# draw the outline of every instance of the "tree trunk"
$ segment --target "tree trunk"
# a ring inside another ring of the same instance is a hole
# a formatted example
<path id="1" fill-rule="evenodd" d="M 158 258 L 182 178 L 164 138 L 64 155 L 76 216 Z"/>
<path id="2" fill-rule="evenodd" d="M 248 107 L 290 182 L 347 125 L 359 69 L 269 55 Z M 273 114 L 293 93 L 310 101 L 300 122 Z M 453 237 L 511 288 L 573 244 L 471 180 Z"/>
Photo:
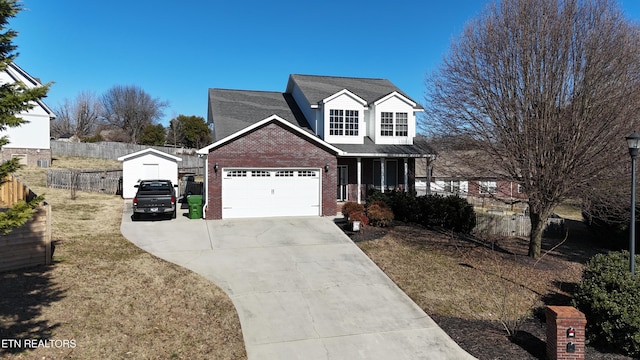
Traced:
<path id="1" fill-rule="evenodd" d="M 530 217 L 531 227 L 530 240 L 529 245 L 528 256 L 537 259 L 541 256 L 541 251 L 542 235 L 546 226 L 547 221 L 551 211 L 549 210 L 542 210 L 544 211 L 537 212 L 531 211 L 529 217 Z"/>

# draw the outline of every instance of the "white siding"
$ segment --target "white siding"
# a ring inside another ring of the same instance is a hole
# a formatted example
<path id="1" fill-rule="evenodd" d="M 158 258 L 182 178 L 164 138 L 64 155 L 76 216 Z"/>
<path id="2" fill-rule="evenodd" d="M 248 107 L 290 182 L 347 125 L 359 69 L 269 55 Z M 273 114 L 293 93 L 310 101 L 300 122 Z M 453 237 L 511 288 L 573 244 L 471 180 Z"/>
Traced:
<path id="1" fill-rule="evenodd" d="M 303 113 L 309 124 L 315 133 L 319 135 L 318 127 L 322 127 L 321 120 L 318 116 L 318 112 L 317 109 L 313 109 L 308 101 L 296 83 L 291 92 L 292 96 L 296 103 Z"/>
<path id="2" fill-rule="evenodd" d="M 17 116 L 29 121 L 18 127 L 9 128 L 4 131 L 0 131 L 0 136 L 8 136 L 10 143 L 3 148 L 7 149 L 14 148 L 39 149 L 50 149 L 50 117 L 47 111 L 38 104 L 34 102 L 34 108 Z M 6 69 L 11 72 L 15 77 L 26 85 L 31 88 L 36 86 L 31 78 L 26 78 L 20 73 L 10 67 Z M 16 81 L 6 72 L 0 72 L 0 83 L 12 83 Z"/>
<path id="3" fill-rule="evenodd" d="M 348 94 L 344 93 L 324 103 L 323 119 L 324 135 L 323 139 L 328 143 L 341 144 L 364 144 L 364 138 L 366 134 L 365 111 L 365 107 L 357 100 Z M 358 136 L 340 136 L 330 135 L 329 126 L 330 109 L 345 110 L 357 110 L 359 123 L 358 128 Z"/>
<path id="4" fill-rule="evenodd" d="M 375 119 L 373 128 L 369 135 L 376 144 L 401 144 L 412 145 L 416 132 L 416 118 L 413 106 L 398 96 L 391 96 L 377 103 L 372 107 L 372 111 L 375 115 Z M 399 112 L 407 113 L 408 119 L 408 136 L 395 136 L 395 131 L 393 136 L 380 136 L 381 126 L 381 112 L 390 112 L 394 113 L 394 124 L 395 122 L 395 114 Z"/>
<path id="5" fill-rule="evenodd" d="M 134 186 L 141 180 L 150 179 L 150 177 L 158 179 L 171 180 L 174 185 L 178 182 L 178 168 L 177 161 L 152 153 L 146 153 L 139 156 L 129 158 L 123 161 L 123 198 L 134 198 L 137 189 Z"/>
<path id="6" fill-rule="evenodd" d="M 5 131 L 0 131 L 0 136 L 9 136 L 9 144 L 2 148 L 8 149 L 13 148 L 42 149 L 50 149 L 50 120 L 49 115 L 44 112 L 39 106 L 28 113 L 20 115 L 18 116 L 30 122 L 28 122 L 18 127 L 9 128 Z"/>

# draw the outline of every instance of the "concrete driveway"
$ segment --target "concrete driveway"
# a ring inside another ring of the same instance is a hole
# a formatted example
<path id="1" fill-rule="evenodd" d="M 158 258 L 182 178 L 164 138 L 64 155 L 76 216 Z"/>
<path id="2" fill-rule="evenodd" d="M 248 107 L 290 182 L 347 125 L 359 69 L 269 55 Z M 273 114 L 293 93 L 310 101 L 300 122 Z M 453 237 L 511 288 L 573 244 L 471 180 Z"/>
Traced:
<path id="1" fill-rule="evenodd" d="M 124 236 L 139 247 L 161 258 L 192 270 L 211 280 L 227 293 L 237 309 L 249 359 L 473 359 L 445 333 L 360 250 L 330 219 L 317 217 L 206 221 L 189 219 L 179 214 L 176 220 L 131 222 L 130 203 L 125 203 L 121 229 Z"/>

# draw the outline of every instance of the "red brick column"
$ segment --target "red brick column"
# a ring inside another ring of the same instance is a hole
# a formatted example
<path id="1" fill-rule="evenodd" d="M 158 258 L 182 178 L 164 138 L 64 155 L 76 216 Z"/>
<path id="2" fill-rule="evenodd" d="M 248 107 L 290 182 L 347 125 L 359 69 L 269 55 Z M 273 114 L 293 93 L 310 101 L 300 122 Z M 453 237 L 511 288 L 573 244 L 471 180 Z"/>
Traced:
<path id="1" fill-rule="evenodd" d="M 547 339 L 546 346 L 548 359 L 552 360 L 585 359 L 585 334 L 586 318 L 583 313 L 571 306 L 548 306 L 546 310 L 547 334 Z M 568 345 L 571 343 L 570 347 L 575 347 L 575 352 L 568 352 Z"/>

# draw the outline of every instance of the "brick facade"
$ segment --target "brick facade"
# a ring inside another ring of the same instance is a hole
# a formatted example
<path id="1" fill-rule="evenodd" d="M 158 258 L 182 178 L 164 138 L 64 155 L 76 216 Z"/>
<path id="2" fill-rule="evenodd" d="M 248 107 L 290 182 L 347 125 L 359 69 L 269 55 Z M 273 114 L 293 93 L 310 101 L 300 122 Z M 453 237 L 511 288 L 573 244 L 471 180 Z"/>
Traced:
<path id="1" fill-rule="evenodd" d="M 23 157 L 25 166 L 34 167 L 38 166 L 43 167 L 48 167 L 51 165 L 52 153 L 50 149 L 42 149 L 20 148 L 11 148 L 3 147 L 0 153 L 0 162 L 9 161 L 12 157 L 19 156 Z"/>
<path id="2" fill-rule="evenodd" d="M 337 177 L 337 161 L 335 153 L 284 127 L 275 122 L 270 122 L 230 142 L 211 149 L 208 155 L 208 167 L 207 200 L 206 219 L 222 219 L 222 168 L 316 168 L 321 169 L 321 183 L 322 193 L 321 212 L 323 216 L 335 216 L 337 211 L 336 199 Z M 329 171 L 325 173 L 324 168 L 328 163 Z M 213 169 L 217 162 L 218 170 Z"/>
<path id="3" fill-rule="evenodd" d="M 584 314 L 575 308 L 570 306 L 550 306 L 546 308 L 547 336 L 547 355 L 548 359 L 553 360 L 585 359 L 585 336 L 586 318 Z M 573 345 L 574 352 L 567 351 L 569 342 Z M 573 328 L 573 336 L 568 336 L 568 330 Z"/>

